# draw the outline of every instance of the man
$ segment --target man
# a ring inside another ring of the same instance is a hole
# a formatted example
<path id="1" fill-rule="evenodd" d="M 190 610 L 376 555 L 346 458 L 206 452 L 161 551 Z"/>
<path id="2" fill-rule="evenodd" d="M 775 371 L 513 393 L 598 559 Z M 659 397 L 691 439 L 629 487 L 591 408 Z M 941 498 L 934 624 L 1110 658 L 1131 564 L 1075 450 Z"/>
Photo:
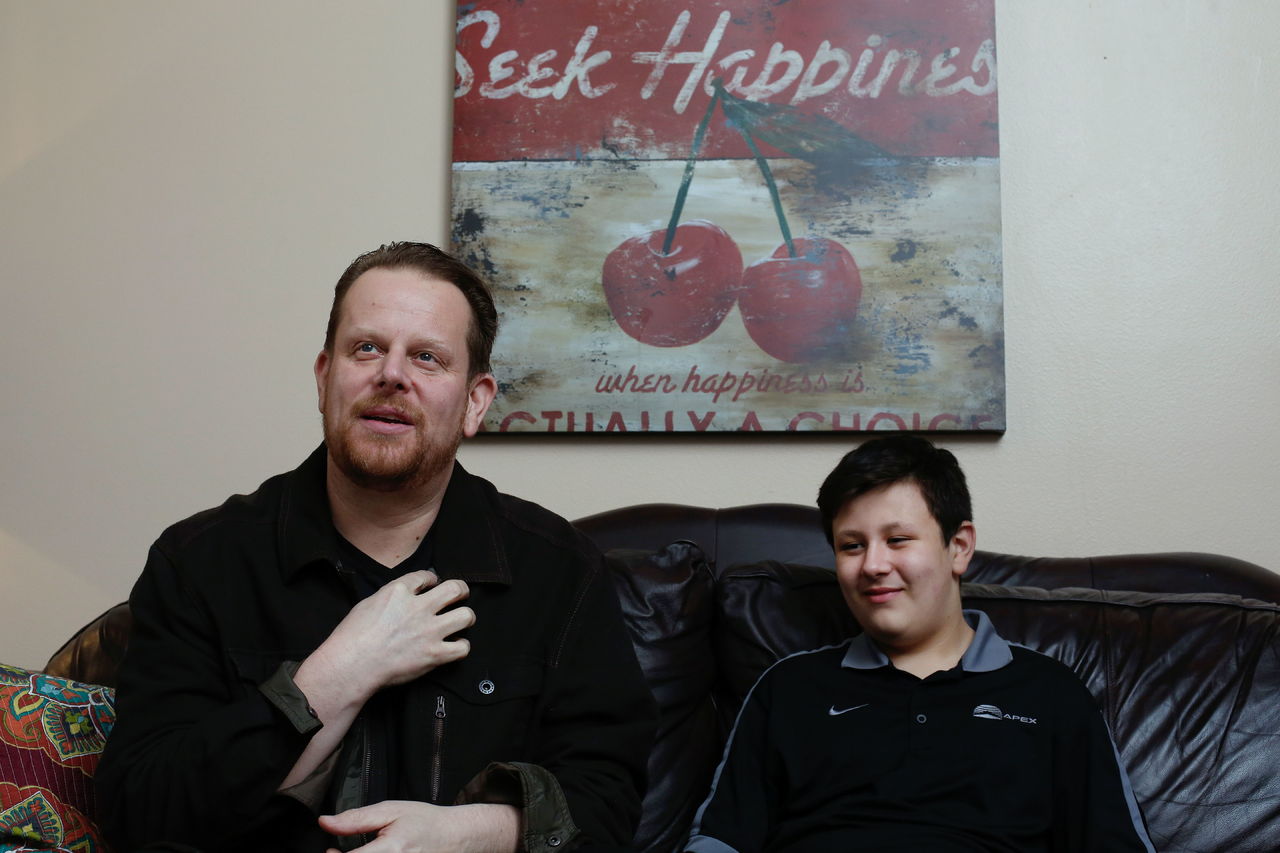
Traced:
<path id="1" fill-rule="evenodd" d="M 160 841 L 214 850 L 553 850 L 626 844 L 635 828 L 652 725 L 652 706 L 598 551 L 564 520 L 535 505 L 499 493 L 454 461 L 461 438 L 475 435 L 497 388 L 488 363 L 498 323 L 491 295 L 482 281 L 458 261 L 430 245 L 398 242 L 360 256 L 336 285 L 324 348 L 314 363 L 325 442 L 298 469 L 169 528 L 156 543 L 130 599 L 135 626 L 120 676 L 118 719 L 97 776 L 109 837 L 122 852 Z"/>
<path id="2" fill-rule="evenodd" d="M 966 480 L 954 456 L 919 437 L 896 436 L 869 441 L 842 459 L 820 488 L 818 503 L 827 537 L 834 547 L 839 588 L 864 633 L 840 645 L 786 657 L 764 673 L 744 701 L 707 800 L 698 812 L 687 849 L 699 853 L 731 851 L 1153 851 L 1101 715 L 1087 690 L 1067 667 L 1041 654 L 1004 642 L 982 612 L 961 610 L 960 580 L 975 550 L 975 532 Z"/>

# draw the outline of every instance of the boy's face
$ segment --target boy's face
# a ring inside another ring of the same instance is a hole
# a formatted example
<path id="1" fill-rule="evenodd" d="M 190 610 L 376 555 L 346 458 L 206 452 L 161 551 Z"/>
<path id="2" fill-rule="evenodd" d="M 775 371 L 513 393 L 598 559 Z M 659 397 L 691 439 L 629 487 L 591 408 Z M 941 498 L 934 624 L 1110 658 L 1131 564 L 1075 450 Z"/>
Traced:
<path id="1" fill-rule="evenodd" d="M 973 523 L 965 521 L 949 542 L 943 542 L 940 526 L 930 512 L 917 483 L 904 480 L 867 493 L 846 503 L 834 519 L 833 532 L 837 575 L 846 602 L 866 634 L 888 651 L 919 651 L 963 623 L 958 579 L 967 568 L 975 543 Z"/>

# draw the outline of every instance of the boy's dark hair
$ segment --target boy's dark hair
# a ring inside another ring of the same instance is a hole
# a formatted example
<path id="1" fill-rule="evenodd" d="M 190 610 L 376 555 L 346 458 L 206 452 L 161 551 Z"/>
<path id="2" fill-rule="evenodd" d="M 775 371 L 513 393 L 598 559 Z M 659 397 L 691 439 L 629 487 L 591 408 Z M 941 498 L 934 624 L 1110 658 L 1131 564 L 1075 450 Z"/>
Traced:
<path id="1" fill-rule="evenodd" d="M 324 351 L 331 353 L 344 299 L 349 289 L 359 276 L 373 269 L 410 269 L 430 278 L 442 280 L 456 286 L 467 300 L 471 309 L 471 321 L 466 337 L 469 357 L 468 372 L 470 378 L 491 371 L 491 354 L 498 327 L 498 319 L 493 297 L 488 285 L 471 269 L 451 255 L 430 244 L 411 242 L 394 242 L 360 255 L 346 269 L 336 284 L 326 332 Z"/>
<path id="2" fill-rule="evenodd" d="M 844 456 L 823 482 L 818 494 L 818 504 L 827 541 L 833 545 L 833 524 L 836 516 L 847 502 L 876 489 L 905 481 L 916 483 L 932 516 L 939 523 L 944 543 L 949 543 L 963 522 L 972 520 L 972 505 L 965 477 L 955 456 L 947 450 L 936 447 L 928 440 L 915 435 L 892 435 L 868 441 Z"/>

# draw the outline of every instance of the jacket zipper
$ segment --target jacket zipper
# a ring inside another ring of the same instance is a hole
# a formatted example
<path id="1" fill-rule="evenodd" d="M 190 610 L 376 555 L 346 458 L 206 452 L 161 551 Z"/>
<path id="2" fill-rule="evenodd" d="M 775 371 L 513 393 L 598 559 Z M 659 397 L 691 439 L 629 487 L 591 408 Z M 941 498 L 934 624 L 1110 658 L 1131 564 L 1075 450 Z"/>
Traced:
<path id="1" fill-rule="evenodd" d="M 364 746 L 364 759 L 361 780 L 361 806 L 369 805 L 369 789 L 372 766 L 372 740 L 369 733 L 369 726 L 367 720 L 362 727 L 362 738 Z M 361 842 L 366 845 L 374 839 L 367 833 L 362 833 Z"/>
<path id="2" fill-rule="evenodd" d="M 441 777 L 442 748 L 447 714 L 444 695 L 438 695 L 435 713 L 433 747 L 431 766 L 430 798 L 433 803 L 438 802 Z"/>

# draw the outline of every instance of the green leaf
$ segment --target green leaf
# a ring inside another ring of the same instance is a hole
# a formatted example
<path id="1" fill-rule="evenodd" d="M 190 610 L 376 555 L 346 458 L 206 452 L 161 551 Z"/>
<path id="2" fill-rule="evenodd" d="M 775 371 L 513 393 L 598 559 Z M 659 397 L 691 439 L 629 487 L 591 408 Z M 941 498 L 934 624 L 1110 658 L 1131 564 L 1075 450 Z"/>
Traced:
<path id="1" fill-rule="evenodd" d="M 823 116 L 806 114 L 791 106 L 750 101 L 731 95 L 717 81 L 716 88 L 720 95 L 722 107 L 730 123 L 759 140 L 794 157 L 822 166 L 827 166 L 837 162 L 892 156 L 889 152 L 864 139 L 838 123 Z"/>

